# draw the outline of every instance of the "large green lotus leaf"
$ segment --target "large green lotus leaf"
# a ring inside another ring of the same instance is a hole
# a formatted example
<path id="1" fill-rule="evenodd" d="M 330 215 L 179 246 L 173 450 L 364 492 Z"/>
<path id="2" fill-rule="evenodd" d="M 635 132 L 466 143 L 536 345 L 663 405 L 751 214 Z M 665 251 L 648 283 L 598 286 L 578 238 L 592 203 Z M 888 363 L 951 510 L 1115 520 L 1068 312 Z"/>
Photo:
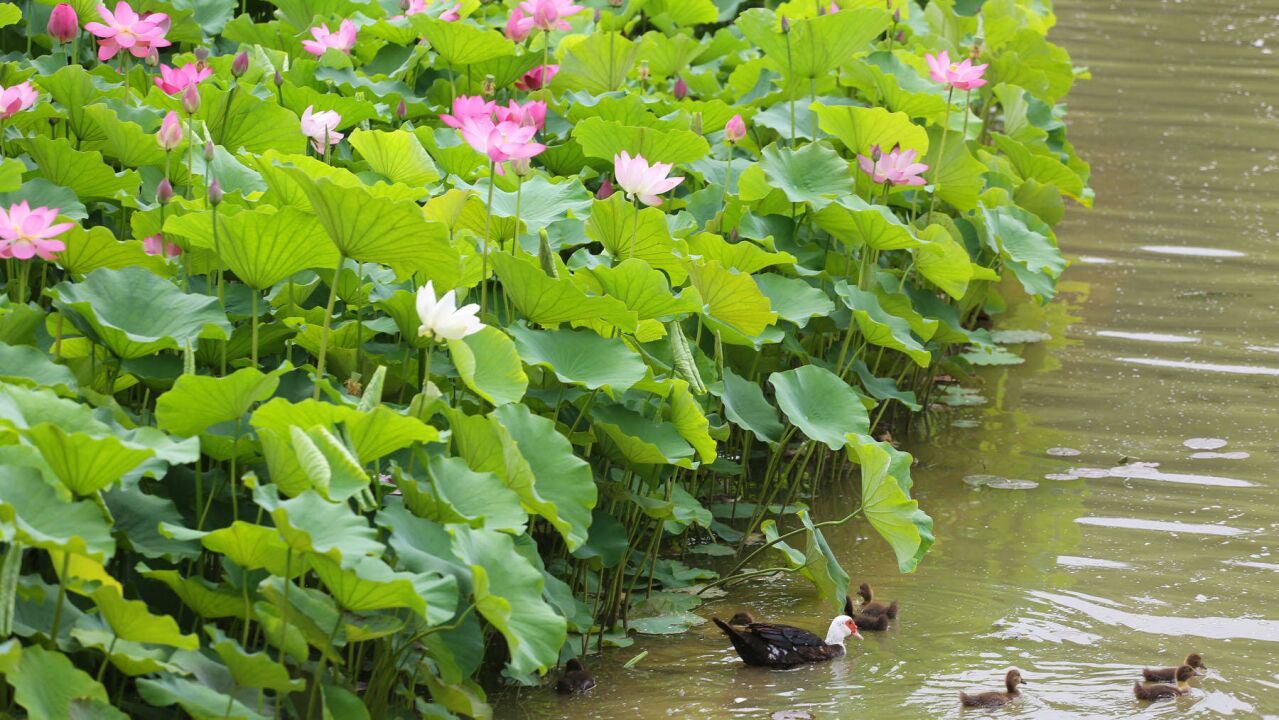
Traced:
<path id="1" fill-rule="evenodd" d="M 826 206 L 835 198 L 851 194 L 854 189 L 848 165 L 831 146 L 823 142 L 809 143 L 797 150 L 779 147 L 775 144 L 763 149 L 761 162 L 746 168 L 738 181 L 742 201 L 751 202 L 766 198 L 776 190 L 792 203 L 809 203 L 816 211 Z"/>
<path id="2" fill-rule="evenodd" d="M 636 314 L 615 298 L 606 296 L 588 296 L 571 281 L 563 278 L 550 278 L 533 259 L 519 258 L 496 251 L 490 258 L 490 263 L 501 280 L 504 292 L 526 318 L 541 325 L 554 325 L 577 321 L 604 320 L 627 332 L 633 332 L 637 326 Z"/>
<path id="3" fill-rule="evenodd" d="M 856 359 L 852 366 L 863 387 L 871 397 L 880 400 L 897 400 L 915 412 L 922 408 L 913 391 L 903 391 L 898 388 L 896 382 L 891 378 L 876 378 L 862 359 Z"/>
<path id="4" fill-rule="evenodd" d="M 801 510 L 798 515 L 804 526 L 805 550 L 800 552 L 784 541 L 777 540 L 780 536 L 774 520 L 769 519 L 761 523 L 761 531 L 769 542 L 777 541 L 770 548 L 785 564 L 812 582 L 821 597 L 837 613 L 844 607 L 849 581 L 849 577 L 840 565 L 820 530 L 814 526 L 806 510 Z"/>
<path id="5" fill-rule="evenodd" d="M 469 78 L 469 87 L 471 92 L 482 91 L 484 81 L 490 74 L 493 78 L 493 87 L 504 88 L 517 81 L 526 73 L 542 63 L 542 53 L 526 51 L 518 55 L 504 55 L 467 66 L 463 69 L 457 71 L 456 80 L 460 83 Z"/>
<path id="6" fill-rule="evenodd" d="M 992 59 L 986 76 L 996 83 L 1005 83 L 1024 87 L 1046 103 L 1054 105 L 1069 92 L 1077 74 L 1065 49 L 1048 42 L 1037 32 L 1023 29 L 1017 32 L 1013 37 Z"/>
<path id="7" fill-rule="evenodd" d="M 919 366 L 926 368 L 931 361 L 931 354 L 911 334 L 911 327 L 905 319 L 891 314 L 882 307 L 876 295 L 841 280 L 835 283 L 835 290 L 845 305 L 849 307 L 863 337 L 871 344 L 900 351 L 908 356 Z"/>
<path id="8" fill-rule="evenodd" d="M 732 271 L 725 268 L 715 260 L 694 262 L 689 264 L 691 283 L 702 299 L 704 314 L 746 336 L 759 336 L 768 326 L 777 322 L 778 314 L 772 310 L 768 299 L 755 283 L 751 275 Z"/>
<path id="9" fill-rule="evenodd" d="M 689 250 L 685 242 L 672 238 L 662 211 L 656 208 L 638 210 L 618 192 L 607 199 L 595 201 L 585 228 L 586 235 L 604 246 L 605 250 L 618 262 L 633 259 L 646 261 L 651 267 L 667 272 L 673 285 L 681 285 L 687 276 L 683 261 Z"/>
<path id="10" fill-rule="evenodd" d="M 1056 129 L 1064 125 L 1053 116 L 1051 108 L 1020 87 L 1001 83 L 992 89 L 1000 105 L 1003 132 L 1002 136 L 1031 146 L 1046 142 L 1049 129 Z M 996 134 L 996 144 L 1001 135 Z"/>
<path id="11" fill-rule="evenodd" d="M 369 192 L 376 196 L 397 200 L 418 201 L 428 192 L 423 188 L 414 188 L 401 184 L 389 184 L 381 182 L 371 185 L 365 184 L 360 177 L 346 169 L 326 164 L 321 160 L 301 154 L 282 154 L 275 151 L 268 151 L 259 155 L 245 153 L 240 156 L 246 163 L 254 166 L 260 174 L 267 188 L 261 199 L 263 203 L 279 207 L 291 207 L 310 212 L 313 206 L 303 184 L 296 179 L 292 169 L 299 169 L 312 178 L 327 178 L 339 185 Z"/>
<path id="12" fill-rule="evenodd" d="M 130 447 L 112 435 L 97 437 L 81 432 L 69 433 L 54 425 L 42 423 L 25 432 L 26 437 L 40 452 L 49 466 L 65 486 L 78 496 L 89 496 L 114 483 L 127 473 L 155 454 L 153 450 Z"/>
<path id="13" fill-rule="evenodd" d="M 593 426 L 607 435 L 625 460 L 635 465 L 656 465 L 669 464 L 685 467 L 693 467 L 694 449 L 680 434 L 677 428 L 671 423 L 654 421 L 620 404 L 597 402 L 590 410 Z"/>
<path id="14" fill-rule="evenodd" d="M 73 134 L 83 143 L 95 143 L 105 139 L 105 135 L 86 111 L 94 102 L 111 98 L 122 98 L 127 91 L 124 85 L 107 83 L 100 76 L 92 75 L 81 64 L 69 64 L 52 74 L 33 78 L 35 83 L 61 105 Z M 80 18 L 91 17 L 95 11 L 94 3 L 86 3 L 76 10 Z"/>
<path id="15" fill-rule="evenodd" d="M 710 434 L 710 425 L 703 409 L 691 392 L 687 381 L 678 378 L 673 380 L 671 392 L 667 399 L 668 419 L 674 425 L 678 432 L 696 451 L 701 462 L 706 464 L 713 463 L 717 456 L 717 444 Z"/>
<path id="16" fill-rule="evenodd" d="M 101 153 L 94 151 L 79 151 L 65 138 L 51 139 L 40 135 L 22 141 L 34 163 L 36 173 L 54 184 L 72 189 L 82 201 L 91 200 L 106 200 L 136 196 L 139 185 L 139 177 L 137 171 L 129 170 L 119 174 L 103 161 Z"/>
<path id="17" fill-rule="evenodd" d="M 571 91 L 581 90 L 594 95 L 615 91 L 623 86 L 629 73 L 636 61 L 640 46 L 619 32 L 598 32 L 565 44 L 567 51 L 560 63 L 560 69 L 551 83 L 552 89 Z"/>
<path id="18" fill-rule="evenodd" d="M 564 330 L 544 331 L 531 329 L 521 325 L 514 325 L 510 329 L 520 356 L 527 364 L 548 367 L 561 382 L 582 385 L 592 390 L 607 386 L 617 392 L 624 392 L 643 378 L 647 368 L 642 358 L 619 338 L 606 338 L 588 330 Z"/>
<path id="19" fill-rule="evenodd" d="M 333 501 L 345 501 L 365 490 L 371 481 L 370 474 L 361 465 L 351 449 L 325 427 L 314 427 L 305 431 L 295 426 L 290 428 L 290 439 L 298 462 L 309 479 L 311 485 L 327 499 Z"/>
<path id="20" fill-rule="evenodd" d="M 48 389 L 30 389 L 11 384 L 0 384 L 0 422 L 18 429 L 30 428 L 45 422 L 55 425 L 67 432 L 81 431 L 97 435 L 112 434 L 112 427 L 96 418 L 89 406 L 59 397 Z"/>
<path id="21" fill-rule="evenodd" d="M 945 109 L 945 97 L 937 85 L 922 77 L 916 70 L 885 51 L 877 51 L 862 59 L 845 64 L 841 69 L 841 84 L 857 88 L 866 99 L 891 111 L 903 113 L 912 118 L 933 118 L 943 116 Z"/>
<path id="22" fill-rule="evenodd" d="M 83 555 L 102 563 L 113 556 L 116 550 L 110 527 L 100 508 L 89 501 L 73 502 L 61 498 L 53 487 L 44 482 L 38 471 L 31 468 L 9 465 L 0 469 L 0 527 L 6 536 L 14 538 L 26 546 Z"/>
<path id="23" fill-rule="evenodd" d="M 314 491 L 308 490 L 289 500 L 279 500 L 273 486 L 259 486 L 254 493 L 255 502 L 270 514 L 280 535 L 294 551 L 325 556 L 335 560 L 353 562 L 364 555 L 381 555 L 385 548 L 377 539 L 377 534 L 360 515 L 355 514 L 347 503 L 331 503 Z"/>
<path id="24" fill-rule="evenodd" d="M 470 568 L 472 575 L 472 597 L 478 612 L 505 637 L 510 657 L 507 670 L 516 676 L 543 671 L 558 661 L 559 651 L 567 636 L 567 621 L 543 600 L 544 579 L 542 573 L 517 552 L 512 538 L 508 534 L 451 524 L 447 530 L 452 539 L 453 554 Z"/>
<path id="25" fill-rule="evenodd" d="M 350 135 L 348 141 L 351 145 L 369 165 L 371 169 L 391 181 L 413 186 L 426 186 L 440 179 L 440 174 L 430 156 L 414 134 L 404 130 L 389 131 L 357 130 Z"/>
<path id="26" fill-rule="evenodd" d="M 158 707 L 167 707 L 178 705 L 192 718 L 234 718 L 238 720 L 270 720 L 270 716 L 259 713 L 227 692 L 211 687 L 203 680 L 191 680 L 170 674 L 165 674 L 153 679 L 142 678 L 136 681 L 138 693 L 148 704 Z"/>
<path id="27" fill-rule="evenodd" d="M 265 569 L 274 576 L 285 577 L 287 564 L 289 577 L 294 577 L 309 568 L 309 561 L 295 554 L 290 563 L 288 556 L 289 547 L 275 529 L 242 521 L 235 521 L 229 526 L 207 533 L 168 526 L 162 527 L 163 531 L 178 537 L 196 539 L 209 551 L 224 556 L 245 570 Z"/>
<path id="28" fill-rule="evenodd" d="M 777 410 L 769 404 L 760 385 L 743 378 L 731 369 L 726 367 L 723 373 L 723 387 L 719 394 L 724 406 L 724 411 L 729 420 L 740 427 L 753 433 L 759 440 L 775 445 L 780 442 L 784 428 L 778 417 Z"/>
<path id="29" fill-rule="evenodd" d="M 251 419 L 252 425 L 259 430 L 269 430 L 287 436 L 290 425 L 308 429 L 318 426 L 333 428 L 339 423 L 343 424 L 361 463 L 366 464 L 418 442 L 428 443 L 440 438 L 437 430 L 415 418 L 403 415 L 385 406 L 378 406 L 366 412 L 355 408 L 307 399 L 294 404 L 285 398 L 275 398 L 257 409 Z"/>
<path id="30" fill-rule="evenodd" d="M 1051 227 L 1056 226 L 1063 218 L 1065 214 L 1065 206 L 1059 189 L 1052 185 L 1045 185 L 1033 179 L 1026 179 L 1018 186 L 1014 193 L 1014 200 L 1017 205 L 1033 213 Z"/>
<path id="31" fill-rule="evenodd" d="M 254 404 L 272 398 L 279 383 L 279 377 L 288 370 L 286 365 L 270 373 L 263 373 L 256 368 L 244 368 L 221 378 L 195 375 L 181 375 L 172 388 L 157 399 L 155 414 L 157 424 L 162 430 L 184 436 L 196 436 L 212 426 L 241 419 L 251 410 Z"/>
<path id="32" fill-rule="evenodd" d="M 215 143 L 224 147 L 233 153 L 239 153 L 242 149 L 254 153 L 274 150 L 285 153 L 304 153 L 307 142 L 301 131 L 299 117 L 276 103 L 274 98 L 267 102 L 246 91 L 235 92 L 228 103 L 228 91 L 213 83 L 200 83 L 201 111 L 197 117 L 203 120 Z"/>
<path id="33" fill-rule="evenodd" d="M 491 207 L 494 221 L 490 230 L 503 239 L 515 236 L 515 219 L 518 215 L 521 226 L 520 233 L 535 234 L 557 220 L 582 216 L 591 205 L 591 194 L 576 177 L 565 181 L 553 182 L 538 174 L 524 180 L 518 192 L 495 188 Z M 472 229 L 477 236 L 482 236 L 486 222 L 488 181 L 484 178 L 474 188 L 475 193 L 459 219 L 459 227 Z"/>
<path id="34" fill-rule="evenodd" d="M 369 102 L 360 97 L 349 97 L 333 92 L 322 92 L 308 85 L 299 85 L 287 82 L 279 88 L 282 99 L 281 105 L 299 116 L 304 115 L 306 107 L 312 107 L 313 111 L 333 111 L 338 113 L 340 120 L 335 129 L 342 131 L 355 127 L 361 127 L 378 118 L 378 108 L 376 103 Z"/>
<path id="35" fill-rule="evenodd" d="M 813 215 L 813 220 L 818 226 L 849 246 L 854 248 L 868 246 L 880 251 L 903 249 L 920 246 L 923 242 L 915 237 L 909 225 L 905 224 L 887 206 L 868 203 L 857 195 L 850 194 L 826 206 Z"/>
<path id="36" fill-rule="evenodd" d="M 25 345 L 10 345 L 0 341 L 0 379 L 9 382 L 18 382 L 39 387 L 50 388 L 64 394 L 74 394 L 78 386 L 76 378 L 68 367 L 54 363 L 48 353 L 34 347 Z"/>
<path id="37" fill-rule="evenodd" d="M 66 246 L 65 250 L 58 254 L 58 264 L 75 277 L 80 277 L 99 268 L 121 268 L 135 266 L 144 267 L 157 274 L 165 274 L 167 265 L 163 257 L 146 254 L 141 242 L 136 240 L 118 241 L 108 228 L 96 225 L 87 229 L 77 226 L 67 231 L 61 238 Z"/>
<path id="38" fill-rule="evenodd" d="M 826 317 L 834 311 L 835 305 L 825 292 L 798 278 L 792 278 L 773 273 L 754 274 L 754 280 L 780 318 L 794 323 L 799 327 L 803 328 L 811 317 Z"/>
<path id="39" fill-rule="evenodd" d="M 431 456 L 428 467 L 434 497 L 418 493 L 419 497 L 429 498 L 435 508 L 421 507 L 414 503 L 406 490 L 406 503 L 419 515 L 445 523 L 460 522 L 493 530 L 523 533 L 529 517 L 521 506 L 520 497 L 491 472 L 473 472 L 461 458 Z M 431 513 L 419 512 L 433 508 Z"/>
<path id="40" fill-rule="evenodd" d="M 346 564 L 322 556 L 312 558 L 312 569 L 338 604 L 348 611 L 363 612 L 395 608 L 409 608 L 434 625 L 443 622 L 454 616 L 457 599 L 457 584 L 452 576 L 418 574 L 394 571 L 380 558 L 366 556 Z"/>
<path id="41" fill-rule="evenodd" d="M 89 614 L 78 618 L 70 634 L 82 647 L 96 649 L 105 655 L 109 653 L 111 665 L 130 677 L 162 672 L 184 674 L 184 669 L 167 661 L 175 650 L 160 646 L 151 646 L 120 639 L 112 631 L 99 614 Z M 74 719 L 102 717 L 94 714 L 77 714 L 74 710 L 69 717 Z M 76 702 L 83 702 L 87 699 L 81 698 Z"/>
<path id="42" fill-rule="evenodd" d="M 924 342 L 932 340 L 937 331 L 940 321 L 930 318 L 926 318 L 915 308 L 911 296 L 902 291 L 903 286 L 900 277 L 882 272 L 877 275 L 878 285 L 874 292 L 882 308 L 891 315 L 904 319 L 910 327 L 912 332 Z"/>
<path id="43" fill-rule="evenodd" d="M 1053 298 L 1056 292 L 1056 280 L 1067 265 L 1057 246 L 1055 234 L 1043 221 L 1033 214 L 1014 206 L 983 208 L 987 229 L 993 242 L 1026 291 L 1045 300 Z"/>
<path id="44" fill-rule="evenodd" d="M 122 359 L 141 358 L 166 349 L 179 349 L 203 336 L 225 338 L 230 335 L 231 326 L 216 297 L 184 293 L 175 285 L 143 268 L 134 267 L 118 269 L 101 268 L 89 273 L 81 283 L 63 282 L 49 290 L 59 310 L 70 311 L 68 317 L 79 330 L 107 347 L 113 354 Z"/>
<path id="45" fill-rule="evenodd" d="M 649 31 L 642 37 L 638 59 L 647 62 L 651 78 L 656 81 L 664 81 L 671 77 L 688 69 L 690 62 L 705 49 L 695 36 L 690 34 L 676 34 L 669 36 L 659 31 Z M 655 3 L 650 0 L 644 8 L 646 15 L 651 13 Z M 716 13 L 708 0 L 705 5 L 711 5 L 713 14 L 709 22 L 714 22 Z M 694 3 L 680 3 L 680 5 L 691 5 Z"/>
<path id="46" fill-rule="evenodd" d="M 845 436 L 850 433 L 865 433 L 869 431 L 869 419 L 860 394 L 832 372 L 816 365 L 807 365 L 787 371 L 772 373 L 768 382 L 774 389 L 777 404 L 790 422 L 811 439 L 825 444 L 832 450 L 838 450 L 845 446 Z"/>
<path id="47" fill-rule="evenodd" d="M 811 18 L 791 19 L 789 37 L 781 33 L 781 20 L 772 10 L 754 9 L 741 13 L 734 23 L 748 39 L 761 49 L 776 68 L 792 79 L 814 79 L 828 74 L 860 53 L 870 50 L 869 43 L 887 29 L 891 21 L 890 12 L 879 7 L 851 9 Z"/>
<path id="48" fill-rule="evenodd" d="M 861 508 L 868 521 L 893 549 L 902 572 L 912 572 L 934 542 L 933 521 L 909 496 L 911 455 L 896 450 L 887 443 L 873 441 L 870 437 L 849 435 L 848 457 L 861 466 Z"/>
<path id="49" fill-rule="evenodd" d="M 973 275 L 971 258 L 965 248 L 955 240 L 945 228 L 939 225 L 930 225 L 920 232 L 920 238 L 928 243 L 915 249 L 914 254 L 916 267 L 922 275 L 952 298 L 959 300 L 966 294 Z"/>
<path id="50" fill-rule="evenodd" d="M 1092 205 L 1090 199 L 1085 196 L 1084 180 L 1045 148 L 1042 152 L 1034 152 L 1026 145 L 1006 135 L 995 133 L 993 136 L 995 143 L 1012 164 L 1021 179 L 1033 179 L 1043 184 L 1055 186 L 1063 193 L 1086 206 Z"/>
<path id="51" fill-rule="evenodd" d="M 106 154 L 116 159 L 124 166 L 136 168 L 149 165 L 160 167 L 164 167 L 166 154 L 156 141 L 156 134 L 145 132 L 140 125 L 122 118 L 114 109 L 104 104 L 95 104 L 86 109 L 88 115 L 106 137 Z M 178 158 L 182 158 L 184 145 L 174 150 Z"/>
<path id="52" fill-rule="evenodd" d="M 207 625 L 203 627 L 210 639 L 210 648 L 216 652 L 231 674 L 238 686 L 267 689 L 282 694 L 303 691 L 306 686 L 305 680 L 292 678 L 287 668 L 273 659 L 265 652 L 252 653 L 247 651 L 234 639 L 229 637 L 214 625 Z"/>
<path id="53" fill-rule="evenodd" d="M 923 156 L 929 147 L 929 136 L 924 128 L 911 122 L 910 116 L 903 112 L 892 112 L 879 107 L 830 106 L 814 103 L 812 108 L 817 114 L 820 129 L 837 137 L 850 152 L 855 154 L 870 155 L 872 146 L 878 146 L 885 154 L 898 145 L 903 149 L 913 149 Z"/>
<path id="54" fill-rule="evenodd" d="M 166 536 L 160 529 L 164 524 L 182 525 L 183 520 L 173 501 L 168 498 L 144 493 L 140 485 L 129 483 L 109 489 L 103 495 L 103 499 L 114 521 L 114 531 L 124 538 L 131 550 L 148 558 L 163 558 L 171 562 L 193 559 L 201 554 L 199 544 L 189 540 L 181 540 Z"/>
<path id="55" fill-rule="evenodd" d="M 410 16 L 410 21 L 430 46 L 441 58 L 446 65 L 456 66 L 473 64 L 515 53 L 515 45 L 498 32 L 463 22 L 446 22 L 420 14 Z"/>
<path id="56" fill-rule="evenodd" d="M 693 26 L 716 22 L 720 14 L 720 8 L 711 0 L 649 0 L 642 5 L 645 17 L 662 30 L 675 35 L 674 28 L 692 28 Z"/>
<path id="57" fill-rule="evenodd" d="M 288 207 L 276 211 L 266 206 L 254 210 L 229 215 L 219 215 L 219 250 L 221 259 L 239 279 L 258 291 L 264 291 L 302 270 L 318 268 L 330 269 L 336 266 L 339 255 L 332 243 L 326 241 L 319 223 L 312 214 Z"/>
<path id="58" fill-rule="evenodd" d="M 930 147 L 927 156 L 921 161 L 931 168 L 925 175 L 937 189 L 939 197 L 963 212 L 977 208 L 977 198 L 984 186 L 983 176 L 987 167 L 972 157 L 966 144 L 959 139 L 956 133 L 949 133 L 945 147 L 945 155 L 940 161 L 940 176 L 938 176 L 941 129 L 936 126 L 929 129 Z"/>
<path id="59" fill-rule="evenodd" d="M 215 585 L 201 577 L 183 577 L 177 570 L 151 570 L 140 564 L 137 568 L 142 576 L 165 584 L 190 608 L 202 619 L 216 619 L 230 617 L 249 619 L 246 615 L 250 610 L 241 594 L 228 587 Z"/>
<path id="60" fill-rule="evenodd" d="M 418 272 L 442 287 L 456 287 L 462 273 L 460 256 L 448 241 L 448 230 L 443 224 L 427 222 L 418 204 L 375 196 L 365 188 L 343 186 L 328 178 L 314 178 L 302 170 L 292 169 L 291 173 L 305 191 L 320 222 L 337 248 L 345 257 L 363 262 L 375 262 L 388 265 L 402 277 Z"/>
<path id="61" fill-rule="evenodd" d="M 770 252 L 747 240 L 730 243 L 720 236 L 712 233 L 702 232 L 688 240 L 688 254 L 706 259 L 714 260 L 727 268 L 749 274 L 753 274 L 765 268 L 775 265 L 788 265 L 796 263 L 796 258 L 788 252 Z"/>
<path id="62" fill-rule="evenodd" d="M 46 650 L 36 644 L 23 648 L 14 668 L 5 674 L 7 682 L 14 687 L 14 702 L 26 710 L 28 720 L 66 720 L 72 717 L 72 705 L 76 700 L 99 701 L 106 704 L 109 700 L 106 689 L 89 675 L 79 669 L 63 653 Z M 112 719 L 126 717 L 117 711 L 114 715 L 104 714 L 97 716 Z"/>
<path id="63" fill-rule="evenodd" d="M 573 278 L 576 283 L 592 292 L 609 295 L 621 301 L 636 314 L 640 320 L 658 319 L 699 312 L 701 308 L 701 299 L 694 288 L 685 288 L 677 295 L 672 291 L 667 276 L 644 261 L 637 259 L 627 259 L 612 267 L 596 266 L 575 271 Z"/>
<path id="64" fill-rule="evenodd" d="M 626 151 L 633 157 L 639 154 L 648 161 L 675 164 L 691 163 L 707 156 L 709 152 L 709 145 L 703 137 L 689 130 L 630 126 L 592 116 L 577 124 L 572 131 L 572 136 L 581 146 L 586 156 L 611 162 L 617 153 Z"/>
<path id="65" fill-rule="evenodd" d="M 137 642 L 164 645 L 189 650 L 199 648 L 198 636 L 182 634 L 176 621 L 171 616 L 150 614 L 146 602 L 125 600 L 117 587 L 103 585 L 92 594 L 95 604 L 115 634 L 122 639 Z"/>
<path id="66" fill-rule="evenodd" d="M 520 401 L 528 387 L 528 378 L 523 369 L 520 357 L 510 337 L 496 327 L 487 326 L 482 330 L 459 340 L 451 339 L 447 341 L 453 363 L 465 385 L 495 406 Z"/>

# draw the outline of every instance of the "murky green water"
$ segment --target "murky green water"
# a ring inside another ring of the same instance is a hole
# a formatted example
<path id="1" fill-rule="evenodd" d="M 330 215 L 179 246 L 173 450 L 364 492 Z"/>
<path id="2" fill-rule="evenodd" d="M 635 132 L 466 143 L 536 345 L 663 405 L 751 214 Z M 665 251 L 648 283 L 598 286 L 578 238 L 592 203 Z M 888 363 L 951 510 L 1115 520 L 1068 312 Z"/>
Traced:
<path id="1" fill-rule="evenodd" d="M 780 672 L 745 668 L 712 624 L 674 638 L 645 638 L 593 661 L 601 685 L 586 698 L 560 699 L 548 690 L 527 691 L 500 704 L 498 716 L 545 718 L 766 717 L 778 710 L 803 709 L 820 718 L 907 718 L 981 716 L 958 708 L 958 689 L 998 685 L 1004 669 L 1017 665 L 1031 682 L 1024 703 L 999 715 L 1044 718 L 1279 716 L 1279 437 L 1279 338 L 1275 287 L 1279 277 L 1279 120 L 1275 106 L 1279 74 L 1279 1 L 1059 0 L 1056 39 L 1095 74 L 1071 95 L 1072 139 L 1093 163 L 1097 208 L 1072 213 L 1058 234 L 1074 265 L 1066 274 L 1061 300 L 1047 308 L 1021 307 L 1008 324 L 1046 329 L 1055 339 L 1025 350 L 1026 364 L 984 374 L 987 406 L 950 413 L 936 442 L 909 447 L 924 463 L 915 472 L 917 496 L 936 520 L 938 543 L 915 575 L 899 576 L 885 545 L 862 526 L 827 535 L 856 580 L 869 580 L 904 606 L 897 630 L 872 635 L 837 662 Z M 747 608 L 764 618 L 821 629 L 830 619 L 807 585 L 787 579 L 741 588 L 699 610 L 706 616 Z M 1129 686 L 1142 664 L 1170 664 L 1190 650 L 1201 651 L 1212 670 L 1191 697 L 1148 706 L 1135 702 Z M 1030 490 L 973 489 L 962 478 L 983 473 L 1039 482 Z M 643 649 L 651 653 L 631 671 L 620 665 Z M 845 509 L 833 500 L 823 513 L 833 517 Z"/>

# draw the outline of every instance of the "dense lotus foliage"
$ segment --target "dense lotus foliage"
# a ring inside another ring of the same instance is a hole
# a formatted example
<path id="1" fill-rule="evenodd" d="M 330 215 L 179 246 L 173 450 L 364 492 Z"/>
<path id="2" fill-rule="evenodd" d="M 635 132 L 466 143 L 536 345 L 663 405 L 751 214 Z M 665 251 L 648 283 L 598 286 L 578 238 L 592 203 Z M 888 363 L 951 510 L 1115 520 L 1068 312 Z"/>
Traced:
<path id="1" fill-rule="evenodd" d="M 909 573 L 933 543 L 932 521 L 911 497 L 910 457 L 882 437 L 892 422 L 940 401 L 969 401 L 939 385 L 984 364 L 1015 361 L 983 325 L 1020 292 L 1047 301 L 1065 264 L 1053 234 L 1067 199 L 1089 205 L 1088 170 L 1065 137 L 1063 98 L 1083 72 L 1045 38 L 1054 21 L 1047 0 L 803 0 L 778 4 L 725 0 L 407 0 L 203 0 L 0 5 L 0 271 L 0 542 L 0 673 L 8 712 L 35 717 L 353 718 L 489 716 L 487 692 L 508 683 L 535 685 L 564 658 L 630 642 L 628 632 L 677 633 L 702 620 L 693 610 L 722 586 L 761 574 L 799 573 L 835 607 L 849 581 L 807 508 L 823 483 L 853 482 L 858 506 L 824 512 L 825 522 L 869 522 Z"/>

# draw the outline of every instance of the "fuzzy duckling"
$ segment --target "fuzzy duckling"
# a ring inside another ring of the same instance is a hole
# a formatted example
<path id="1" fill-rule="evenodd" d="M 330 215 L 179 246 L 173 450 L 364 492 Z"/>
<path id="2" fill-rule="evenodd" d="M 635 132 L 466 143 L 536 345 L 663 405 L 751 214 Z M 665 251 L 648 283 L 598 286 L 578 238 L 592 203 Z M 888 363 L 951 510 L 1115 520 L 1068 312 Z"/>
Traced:
<path id="1" fill-rule="evenodd" d="M 1197 673 L 1191 665 L 1183 665 L 1177 668 L 1175 676 L 1176 685 L 1162 684 L 1143 685 L 1139 682 L 1134 683 L 1134 695 L 1140 700 L 1152 701 L 1167 698 L 1173 698 L 1187 694 L 1190 688 L 1187 681 Z"/>
<path id="2" fill-rule="evenodd" d="M 596 683 L 595 679 L 584 670 L 584 666 L 576 657 L 567 661 L 564 672 L 557 682 L 556 687 L 557 693 L 566 695 L 583 693 L 595 687 Z"/>
<path id="3" fill-rule="evenodd" d="M 992 691 L 984 692 L 970 695 L 961 691 L 960 695 L 961 705 L 968 707 L 996 708 L 1003 706 L 1021 698 L 1021 694 L 1017 687 L 1025 682 L 1018 669 L 1011 669 L 1006 673 L 1005 680 L 1006 692 Z"/>
<path id="4" fill-rule="evenodd" d="M 897 601 L 893 601 L 890 605 L 884 605 L 873 601 L 873 592 L 869 584 L 863 583 L 858 592 L 863 601 L 861 609 L 855 609 L 851 598 L 846 597 L 845 608 L 845 614 L 852 616 L 860 629 L 871 631 L 883 631 L 888 628 L 889 620 L 896 618 L 898 609 Z"/>
<path id="5" fill-rule="evenodd" d="M 1153 682 L 1174 682 L 1180 666 L 1173 667 L 1153 668 L 1143 668 L 1142 674 L 1145 680 Z M 1182 665 L 1190 666 L 1196 670 L 1196 674 L 1204 674 L 1207 669 L 1199 653 L 1193 652 L 1187 655 Z"/>
<path id="6" fill-rule="evenodd" d="M 749 611 L 739 611 L 730 618 L 729 623 L 730 625 L 738 627 L 746 627 L 757 621 Z"/>

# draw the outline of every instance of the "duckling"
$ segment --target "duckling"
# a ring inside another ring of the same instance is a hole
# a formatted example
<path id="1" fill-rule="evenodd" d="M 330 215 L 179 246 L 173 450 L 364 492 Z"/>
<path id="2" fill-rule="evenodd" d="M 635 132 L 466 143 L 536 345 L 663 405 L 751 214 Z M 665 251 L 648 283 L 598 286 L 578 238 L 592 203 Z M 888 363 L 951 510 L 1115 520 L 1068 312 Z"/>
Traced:
<path id="1" fill-rule="evenodd" d="M 961 704 L 968 707 L 974 707 L 995 708 L 1003 706 L 1019 699 L 1021 695 L 1017 686 L 1026 682 L 1017 669 L 1011 669 L 1006 674 L 1005 678 L 1006 692 L 990 691 L 970 695 L 961 691 L 960 696 Z"/>
<path id="2" fill-rule="evenodd" d="M 566 695 L 583 693 L 595 687 L 596 683 L 595 679 L 585 671 L 581 662 L 576 657 L 567 661 L 564 672 L 557 682 L 556 687 L 557 693 Z"/>
<path id="3" fill-rule="evenodd" d="M 896 619 L 898 610 L 898 604 L 896 600 L 887 605 L 873 601 L 873 591 L 871 587 L 868 583 L 862 583 L 857 594 L 862 598 L 863 604 L 858 613 L 866 616 L 885 615 L 889 619 Z"/>
<path id="4" fill-rule="evenodd" d="M 1165 698 L 1172 698 L 1184 695 L 1189 692 L 1188 680 L 1197 673 L 1191 665 L 1183 665 L 1177 668 L 1175 677 L 1177 685 L 1162 684 L 1144 685 L 1135 681 L 1133 690 L 1136 697 L 1140 700 L 1157 700 Z"/>
<path id="5" fill-rule="evenodd" d="M 739 611 L 730 618 L 729 623 L 730 625 L 738 627 L 745 627 L 750 625 L 756 621 L 751 613 L 747 611 Z"/>
<path id="6" fill-rule="evenodd" d="M 1171 682 L 1175 680 L 1177 672 L 1180 666 L 1153 668 L 1143 668 L 1142 674 L 1146 681 L 1159 682 Z M 1193 652 L 1187 655 L 1183 664 L 1196 669 L 1196 674 L 1203 674 L 1207 669 L 1199 653 Z"/>
<path id="7" fill-rule="evenodd" d="M 888 620 L 896 618 L 898 606 L 895 600 L 888 607 L 880 603 L 867 602 L 867 599 L 872 597 L 869 584 L 863 584 L 858 594 L 864 601 L 863 607 L 859 610 L 855 609 L 851 598 L 846 597 L 844 610 L 846 615 L 852 616 L 860 629 L 871 631 L 885 631 L 888 627 Z"/>

